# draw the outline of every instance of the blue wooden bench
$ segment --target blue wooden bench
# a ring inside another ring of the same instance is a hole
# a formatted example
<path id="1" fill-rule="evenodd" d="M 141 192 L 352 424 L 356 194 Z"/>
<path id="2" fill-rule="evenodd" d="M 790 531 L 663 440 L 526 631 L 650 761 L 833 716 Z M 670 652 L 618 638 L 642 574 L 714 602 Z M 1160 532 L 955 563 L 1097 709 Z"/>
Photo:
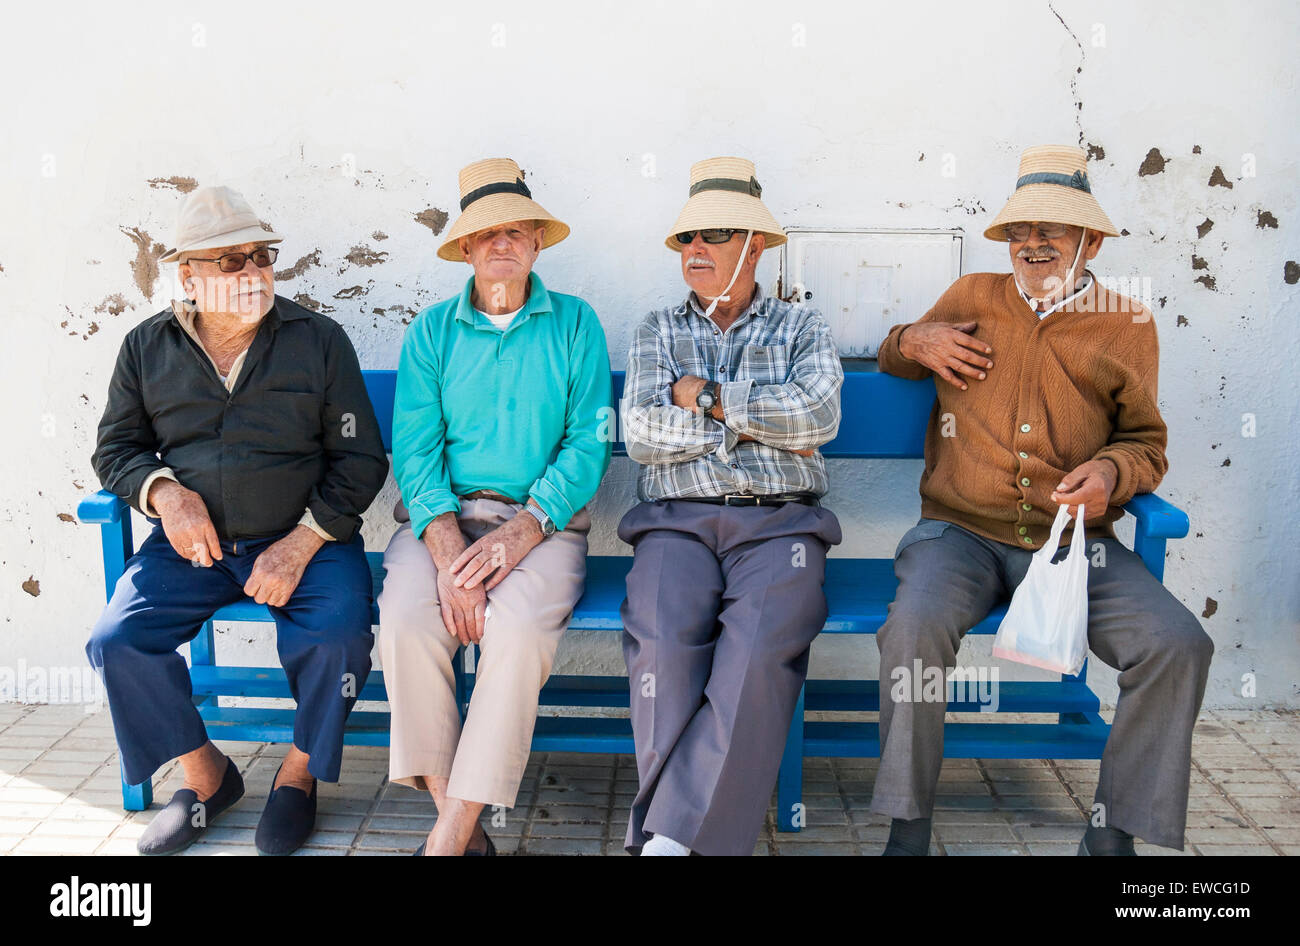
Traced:
<path id="1" fill-rule="evenodd" d="M 956 758 L 1100 758 L 1109 728 L 1098 714 L 1099 700 L 1086 684 L 1086 666 L 1080 674 L 1049 681 L 1000 683 L 998 712 L 1054 714 L 1057 720 L 1039 723 L 998 723 L 985 720 L 946 724 L 945 756 Z M 876 712 L 880 706 L 877 680 L 808 680 L 790 726 L 778 782 L 778 810 L 781 830 L 799 830 L 803 757 L 876 757 L 880 755 L 877 722 L 804 720 L 806 712 Z M 838 437 L 821 450 L 827 458 L 922 458 L 926 424 L 935 399 L 933 381 L 912 382 L 875 372 L 848 372 L 842 392 L 843 417 Z M 293 709 L 220 706 L 219 696 L 290 698 L 282 669 L 220 666 L 214 652 L 213 622 L 209 620 L 189 646 L 194 701 L 214 740 L 291 742 Z M 896 587 L 891 559 L 830 558 L 824 583 L 830 611 L 824 633 L 872 634 L 883 624 Z M 539 717 L 533 741 L 533 751 L 632 753 L 633 742 L 627 717 L 571 715 Z M 570 628 L 618 631 L 630 556 L 590 556 L 585 593 L 573 612 Z M 1136 517 L 1134 550 L 1158 579 L 1163 577 L 1166 539 L 1184 537 L 1190 527 L 1185 513 L 1152 493 L 1136 496 L 1125 508 Z M 83 500 L 77 511 L 82 522 L 101 524 L 106 593 L 110 596 L 134 548 L 128 507 L 112 493 L 102 491 Z M 540 697 L 543 707 L 629 707 L 626 676 L 551 676 Z M 345 740 L 349 744 L 388 745 L 388 713 L 357 710 L 351 714 Z M 366 371 L 366 383 L 390 451 L 395 371 Z M 248 600 L 219 610 L 213 620 L 271 622 L 267 608 Z M 123 796 L 126 810 L 144 810 L 152 803 L 152 784 L 124 785 Z M 359 696 L 362 701 L 386 701 L 381 672 L 374 671 Z M 466 672 L 458 659 L 458 691 L 462 713 L 472 690 L 474 674 Z M 993 634 L 1006 608 L 998 608 L 971 632 Z M 384 575 L 379 552 L 368 553 L 377 597 Z M 949 703 L 950 713 L 979 713 L 980 705 L 969 700 Z M 623 372 L 614 372 L 615 408 L 623 390 Z M 622 443 L 615 443 L 615 455 L 626 455 Z"/>

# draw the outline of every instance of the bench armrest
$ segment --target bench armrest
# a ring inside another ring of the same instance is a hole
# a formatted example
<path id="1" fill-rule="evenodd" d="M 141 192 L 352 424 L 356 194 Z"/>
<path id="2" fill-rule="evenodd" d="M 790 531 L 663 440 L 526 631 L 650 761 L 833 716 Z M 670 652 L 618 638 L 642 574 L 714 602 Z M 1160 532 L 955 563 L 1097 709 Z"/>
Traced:
<path id="1" fill-rule="evenodd" d="M 1136 495 L 1123 507 L 1136 518 L 1134 541 L 1134 552 L 1141 557 L 1151 573 L 1158 579 L 1163 579 L 1166 540 L 1185 537 L 1189 531 L 1189 518 L 1185 512 L 1155 494 L 1148 493 Z"/>
<path id="2" fill-rule="evenodd" d="M 89 524 L 108 524 L 117 522 L 127 510 L 125 502 L 115 494 L 106 490 L 101 490 L 96 493 L 83 499 L 78 506 L 77 514 L 80 521 Z"/>
<path id="3" fill-rule="evenodd" d="M 104 566 L 104 579 L 107 599 L 111 598 L 117 583 L 125 569 L 126 561 L 134 552 L 130 510 L 126 503 L 113 493 L 101 490 L 83 499 L 78 506 L 78 518 L 82 523 L 101 525 L 101 548 Z"/>

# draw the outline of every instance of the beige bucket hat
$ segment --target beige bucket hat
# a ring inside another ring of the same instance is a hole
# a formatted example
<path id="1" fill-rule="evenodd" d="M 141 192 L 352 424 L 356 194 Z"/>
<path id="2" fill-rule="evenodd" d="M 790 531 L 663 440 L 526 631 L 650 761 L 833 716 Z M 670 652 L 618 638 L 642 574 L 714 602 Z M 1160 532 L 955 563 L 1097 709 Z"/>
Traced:
<path id="1" fill-rule="evenodd" d="M 1086 155 L 1080 148 L 1063 145 L 1042 145 L 1028 148 L 1022 153 L 1015 191 L 984 234 L 987 239 L 1005 242 L 1009 240 L 1003 228 L 1006 224 L 1024 222 L 1050 222 L 1079 226 L 1111 236 L 1119 236 L 1118 232 L 1093 195 L 1086 167 Z"/>
<path id="2" fill-rule="evenodd" d="M 515 161 L 507 158 L 492 158 L 470 164 L 459 172 L 459 182 L 461 215 L 455 221 L 437 252 L 440 258 L 450 261 L 465 261 L 458 245 L 459 238 L 498 225 L 520 220 L 535 220 L 545 224 L 544 250 L 569 236 L 570 228 L 531 199 L 531 193 L 523 179 L 524 175 Z"/>
<path id="3" fill-rule="evenodd" d="M 765 235 L 767 248 L 783 245 L 787 240 L 780 225 L 761 200 L 762 189 L 756 177 L 754 162 L 738 157 L 717 157 L 696 162 L 691 168 L 689 196 L 665 242 L 669 249 L 679 253 L 683 247 L 676 237 L 677 233 L 702 229 L 725 228 L 751 230 Z"/>
<path id="4" fill-rule="evenodd" d="M 275 243 L 282 242 L 282 237 L 263 228 L 255 211 L 238 192 L 227 186 L 207 186 L 195 190 L 187 198 L 180 211 L 175 231 L 174 249 L 159 260 L 163 262 L 176 262 L 191 252 L 255 242 Z"/>

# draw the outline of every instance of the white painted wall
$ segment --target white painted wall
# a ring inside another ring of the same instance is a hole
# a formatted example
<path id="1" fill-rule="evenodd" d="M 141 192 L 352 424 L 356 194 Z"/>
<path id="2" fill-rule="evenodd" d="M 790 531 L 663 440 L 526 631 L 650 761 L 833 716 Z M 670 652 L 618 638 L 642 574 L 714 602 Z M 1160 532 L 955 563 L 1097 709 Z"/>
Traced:
<path id="1" fill-rule="evenodd" d="M 787 226 L 965 228 L 966 271 L 1008 269 L 1006 249 L 979 236 L 1012 187 L 1019 150 L 1032 143 L 1081 142 L 1105 151 L 1091 166 L 1097 195 L 1129 237 L 1106 243 L 1097 272 L 1150 280 L 1163 347 L 1161 401 L 1171 433 L 1171 470 L 1160 492 L 1191 512 L 1193 536 L 1173 546 L 1167 584 L 1199 615 L 1212 598 L 1218 609 L 1203 622 L 1218 644 L 1207 704 L 1252 707 L 1300 706 L 1300 591 L 1297 587 L 1297 285 L 1284 282 L 1284 263 L 1298 259 L 1296 7 L 1293 3 L 1005 3 L 815 4 L 568 5 L 563 14 L 540 4 L 273 4 L 227 16 L 209 4 L 86 5 L 73 17 L 36 4 L 8 12 L 0 66 L 4 175 L 0 182 L 0 310 L 4 313 L 0 544 L 0 666 L 84 666 L 83 640 L 103 601 L 98 530 L 65 520 L 97 485 L 89 460 L 115 354 L 126 330 L 167 304 L 172 273 L 137 284 L 135 230 L 148 251 L 169 240 L 182 195 L 159 178 L 235 185 L 286 238 L 280 268 L 319 250 L 319 263 L 276 289 L 319 299 L 348 330 L 366 367 L 395 367 L 406 314 L 456 291 L 467 270 L 434 259 L 435 235 L 414 216 L 429 209 L 455 210 L 457 168 L 480 157 L 508 154 L 524 165 L 540 202 L 573 226 L 572 238 L 544 254 L 538 269 L 551 287 L 584 295 L 601 315 L 618 368 L 637 318 L 684 295 L 676 259 L 661 243 L 685 194 L 689 163 L 708 155 L 741 153 L 756 159 L 769 206 Z M 917 514 L 919 462 L 833 463 L 830 503 L 847 527 L 838 555 L 885 556 Z M 612 529 L 633 498 L 634 468 L 616 460 L 599 494 L 593 552 L 625 554 Z M 813 673 L 871 672 L 877 656 L 871 639 L 843 638 L 816 644 Z M 561 666 L 619 668 L 616 635 L 569 636 Z M 240 626 L 222 634 L 223 660 L 273 661 L 268 627 Z M 391 529 L 391 482 L 365 525 L 369 548 L 381 549 Z M 388 254 L 374 266 L 346 260 L 354 246 Z M 1169 161 L 1160 174 L 1138 175 L 1152 147 Z M 1256 696 L 1243 699 L 1241 676 L 1257 673 Z M 1256 437 L 1241 436 L 1245 413 L 1255 415 Z M 1113 674 L 1100 669 L 1093 676 L 1112 695 Z M 1232 187 L 1207 185 L 1218 166 Z"/>

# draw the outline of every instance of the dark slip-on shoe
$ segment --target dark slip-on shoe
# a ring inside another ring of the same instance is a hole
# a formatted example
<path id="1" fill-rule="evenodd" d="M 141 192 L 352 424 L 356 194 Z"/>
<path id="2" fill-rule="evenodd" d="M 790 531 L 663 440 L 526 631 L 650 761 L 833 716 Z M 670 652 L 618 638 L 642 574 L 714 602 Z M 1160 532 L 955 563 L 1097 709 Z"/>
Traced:
<path id="1" fill-rule="evenodd" d="M 485 850 L 481 851 L 476 851 L 466 850 L 462 856 L 496 856 L 496 849 L 490 837 L 484 833 L 486 844 Z M 424 856 L 427 839 L 413 852 L 413 856 Z"/>
<path id="2" fill-rule="evenodd" d="M 287 786 L 272 789 L 255 833 L 255 845 L 260 855 L 268 856 L 283 856 L 291 854 L 303 845 L 314 829 L 318 783 L 314 781 L 310 795 L 295 787 Z"/>
<path id="3" fill-rule="evenodd" d="M 190 846 L 205 832 L 212 820 L 240 800 L 244 793 L 243 780 L 234 761 L 229 759 L 220 788 L 210 797 L 201 803 L 193 790 L 184 788 L 177 791 L 166 806 L 156 815 L 137 842 L 137 850 L 141 855 L 150 856 L 174 854 Z"/>

